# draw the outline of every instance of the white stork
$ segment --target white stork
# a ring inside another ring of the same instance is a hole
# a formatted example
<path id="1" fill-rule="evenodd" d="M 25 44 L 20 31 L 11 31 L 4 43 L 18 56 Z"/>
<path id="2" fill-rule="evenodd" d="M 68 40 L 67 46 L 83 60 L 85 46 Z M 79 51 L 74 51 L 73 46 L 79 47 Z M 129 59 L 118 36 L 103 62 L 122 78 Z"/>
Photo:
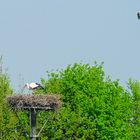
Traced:
<path id="1" fill-rule="evenodd" d="M 26 83 L 24 87 L 25 88 L 29 89 L 30 90 L 43 89 L 44 89 L 43 85 L 42 87 L 41 84 L 32 82 L 33 83 L 28 84 L 30 83 Z"/>

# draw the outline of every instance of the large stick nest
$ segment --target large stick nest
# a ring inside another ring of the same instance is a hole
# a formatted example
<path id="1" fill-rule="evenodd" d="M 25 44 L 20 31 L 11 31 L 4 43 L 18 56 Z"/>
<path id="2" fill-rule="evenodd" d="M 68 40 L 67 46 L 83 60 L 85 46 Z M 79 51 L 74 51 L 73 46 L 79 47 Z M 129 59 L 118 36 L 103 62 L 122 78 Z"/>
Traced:
<path id="1" fill-rule="evenodd" d="M 7 97 L 7 102 L 10 107 L 14 110 L 16 111 L 17 110 L 26 110 L 30 109 L 43 110 L 57 110 L 60 106 L 60 97 L 56 95 L 44 95 L 40 94 L 36 95 L 28 94 L 18 94 L 16 95 L 15 95 Z"/>

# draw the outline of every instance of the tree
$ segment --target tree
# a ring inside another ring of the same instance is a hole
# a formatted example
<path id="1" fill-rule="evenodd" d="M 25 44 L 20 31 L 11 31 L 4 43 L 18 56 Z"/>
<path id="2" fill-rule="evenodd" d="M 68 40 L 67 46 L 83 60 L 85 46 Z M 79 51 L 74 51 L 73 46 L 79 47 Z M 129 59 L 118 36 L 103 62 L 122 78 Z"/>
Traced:
<path id="1" fill-rule="evenodd" d="M 6 101 L 6 97 L 13 94 L 13 92 L 10 86 L 10 81 L 5 69 L 3 67 L 2 56 L 0 59 L 0 139 L 5 140 L 16 139 L 20 138 L 18 139 L 22 139 L 24 140 L 24 137 L 21 136 L 21 132 L 24 130 L 22 130 L 17 117 L 11 110 L 7 105 Z M 22 119 L 24 115 L 22 113 L 21 115 Z"/>
<path id="2" fill-rule="evenodd" d="M 123 89 L 120 85 L 118 80 L 112 82 L 110 78 L 105 78 L 105 76 L 102 65 L 95 64 L 93 67 L 88 64 L 77 64 L 77 63 L 73 65 L 69 65 L 66 69 L 56 72 L 48 72 L 49 81 L 45 81 L 42 77 L 42 83 L 45 87 L 44 93 L 52 93 L 61 94 L 63 105 L 62 110 L 61 108 L 60 113 L 53 118 L 54 122 L 50 122 L 44 133 L 47 132 L 48 138 L 57 139 L 86 139 L 107 140 L 111 139 L 115 140 L 122 139 L 132 139 L 130 132 L 131 130 L 129 126 L 129 121 L 131 117 L 130 100 L 130 94 Z"/>
<path id="3" fill-rule="evenodd" d="M 53 140 L 106 140 L 134 140 L 132 139 L 140 140 L 140 112 L 140 83 L 137 81 L 129 80 L 129 90 L 126 90 L 120 85 L 119 80 L 112 81 L 110 77 L 105 78 L 105 74 L 103 70 L 102 63 L 100 66 L 96 63 L 93 65 L 78 63 L 72 64 L 74 65 L 69 65 L 64 69 L 54 72 L 47 72 L 48 76 L 48 80 L 46 82 L 45 78 L 41 78 L 41 81 L 45 88 L 44 90 L 36 91 L 35 94 L 41 92 L 44 94 L 59 94 L 61 98 L 62 102 L 62 106 L 60 110 L 56 113 L 52 112 L 47 113 L 43 112 L 38 113 L 37 122 L 38 128 L 41 128 L 47 118 L 47 124 L 41 133 L 41 139 L 44 140 L 50 139 Z M 5 99 L 8 95 L 12 95 L 13 92 L 10 86 L 10 82 L 9 78 L 6 73 L 3 69 L 2 64 L 2 58 L 0 64 L 1 64 L 0 71 L 0 111 L 0 138 L 4 140 L 11 139 L 28 139 L 27 134 L 24 130 L 29 130 L 28 120 L 27 117 L 27 113 L 18 112 L 18 115 L 21 121 L 20 122 L 17 116 L 10 109 L 6 104 Z M 20 123 L 24 126 L 25 129 L 23 129 Z"/>
<path id="4" fill-rule="evenodd" d="M 130 123 L 133 131 L 132 136 L 133 134 L 133 139 L 140 139 L 140 132 L 139 134 L 140 130 L 140 82 L 135 80 L 129 79 L 129 84 L 128 82 L 129 88 L 131 91 L 131 103 L 132 101 L 131 105 L 132 103 L 131 107 L 132 111 L 132 116 L 130 120 Z"/>

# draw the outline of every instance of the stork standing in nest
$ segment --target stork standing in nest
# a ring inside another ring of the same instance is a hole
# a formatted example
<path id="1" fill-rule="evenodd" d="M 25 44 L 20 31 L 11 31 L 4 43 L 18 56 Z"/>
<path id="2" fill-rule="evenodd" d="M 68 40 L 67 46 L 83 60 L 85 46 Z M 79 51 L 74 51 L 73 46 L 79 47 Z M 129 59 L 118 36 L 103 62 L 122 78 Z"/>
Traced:
<path id="1" fill-rule="evenodd" d="M 24 87 L 23 86 L 23 90 L 26 89 L 34 91 L 35 90 L 40 89 L 44 89 L 44 88 L 41 84 L 33 82 L 31 83 L 26 83 Z"/>
<path id="2" fill-rule="evenodd" d="M 33 83 L 28 84 L 30 83 L 26 83 L 24 87 L 25 88 L 29 89 L 30 90 L 43 89 L 44 89 L 43 85 L 42 87 L 41 84 L 32 82 Z"/>

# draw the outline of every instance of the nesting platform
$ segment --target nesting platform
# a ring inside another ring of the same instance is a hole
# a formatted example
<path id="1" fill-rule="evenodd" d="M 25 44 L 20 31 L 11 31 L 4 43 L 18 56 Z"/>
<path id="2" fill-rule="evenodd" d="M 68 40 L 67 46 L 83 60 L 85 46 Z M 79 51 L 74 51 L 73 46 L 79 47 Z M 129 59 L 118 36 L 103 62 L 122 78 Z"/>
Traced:
<path id="1" fill-rule="evenodd" d="M 8 104 L 15 112 L 17 114 L 16 112 L 19 111 L 28 110 L 29 112 L 30 129 L 30 140 L 36 140 L 37 136 L 38 138 L 40 134 L 47 122 L 47 119 L 46 121 L 42 127 L 37 135 L 36 134 L 36 123 L 37 111 L 46 111 L 51 110 L 56 111 L 60 106 L 60 97 L 57 95 L 51 95 L 35 94 L 37 95 L 29 94 L 17 94 L 7 97 L 7 102 Z M 18 116 L 18 118 L 21 123 L 22 124 L 21 120 L 20 120 Z"/>
<path id="2" fill-rule="evenodd" d="M 17 94 L 7 97 L 7 102 L 10 107 L 15 111 L 22 110 L 26 110 L 35 109 L 36 111 L 39 110 L 57 110 L 60 106 L 60 97 L 57 95 L 48 95 L 38 94 L 34 95 L 30 94 Z"/>

